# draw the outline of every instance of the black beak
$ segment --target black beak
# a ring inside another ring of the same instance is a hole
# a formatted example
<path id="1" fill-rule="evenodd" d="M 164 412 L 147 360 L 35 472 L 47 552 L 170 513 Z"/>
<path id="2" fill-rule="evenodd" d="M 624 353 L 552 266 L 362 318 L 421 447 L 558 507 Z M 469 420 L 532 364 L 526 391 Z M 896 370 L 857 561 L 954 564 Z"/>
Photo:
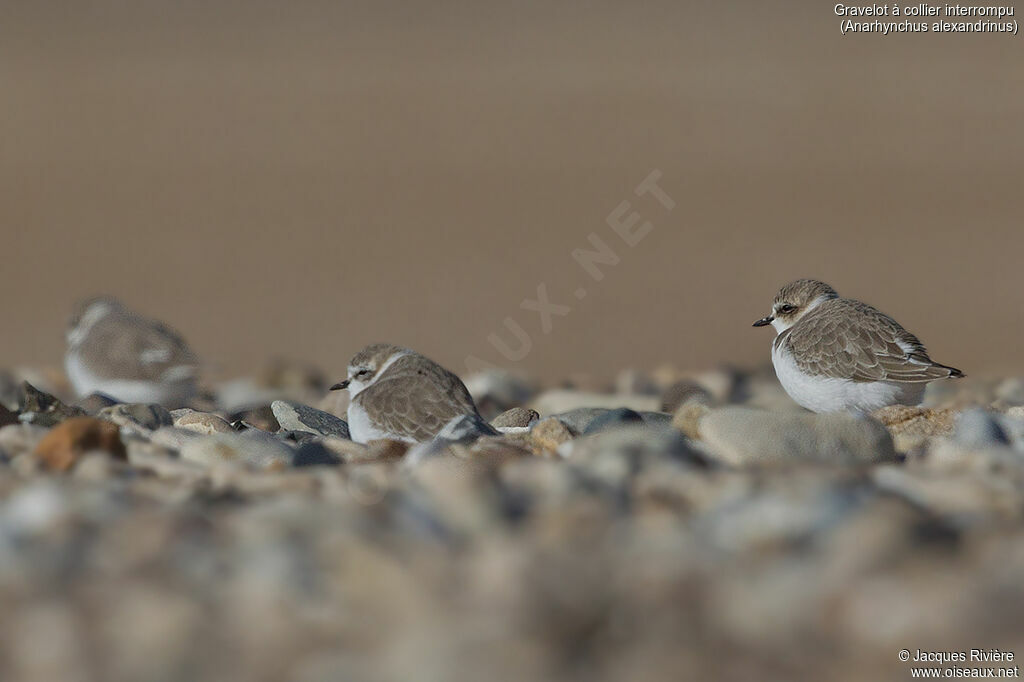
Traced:
<path id="1" fill-rule="evenodd" d="M 330 390 L 332 391 L 346 389 L 351 381 L 347 379 L 330 386 Z"/>
<path id="2" fill-rule="evenodd" d="M 768 316 L 754 322 L 752 326 L 755 327 L 760 327 L 768 325 L 774 320 L 774 316 Z"/>

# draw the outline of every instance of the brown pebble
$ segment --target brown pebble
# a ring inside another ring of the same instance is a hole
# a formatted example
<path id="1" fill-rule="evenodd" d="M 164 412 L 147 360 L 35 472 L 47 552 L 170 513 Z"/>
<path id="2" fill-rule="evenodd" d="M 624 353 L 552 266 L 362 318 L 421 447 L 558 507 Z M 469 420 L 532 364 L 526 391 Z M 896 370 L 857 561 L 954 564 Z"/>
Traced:
<path id="1" fill-rule="evenodd" d="M 515 407 L 500 414 L 491 421 L 491 425 L 495 428 L 505 428 L 526 427 L 539 418 L 539 414 L 535 410 L 519 407 Z"/>
<path id="2" fill-rule="evenodd" d="M 535 451 L 539 453 L 552 453 L 557 450 L 558 446 L 572 438 L 572 433 L 566 425 L 556 418 L 549 417 L 537 423 L 530 432 L 531 441 Z"/>
<path id="3" fill-rule="evenodd" d="M 53 471 L 68 471 L 84 453 L 95 451 L 104 451 L 119 459 L 127 459 L 126 449 L 120 438 L 119 428 L 115 424 L 90 417 L 75 417 L 65 420 L 55 427 L 40 441 L 35 450 L 35 456 L 41 460 L 45 467 Z"/>
<path id="4" fill-rule="evenodd" d="M 936 409 L 896 405 L 876 410 L 871 416 L 886 426 L 893 437 L 897 451 L 906 452 L 925 443 L 931 438 L 938 436 L 947 436 L 952 435 L 958 413 L 950 409 Z"/>
<path id="5" fill-rule="evenodd" d="M 704 388 L 692 380 L 680 380 L 670 385 L 661 395 L 661 411 L 669 413 L 675 413 L 684 403 L 696 401 L 707 405 L 713 402 L 710 393 Z"/>
<path id="6" fill-rule="evenodd" d="M 699 421 L 710 412 L 710 408 L 705 403 L 694 400 L 684 402 L 684 403 L 676 409 L 672 421 L 672 426 L 683 434 L 692 439 L 700 439 Z"/>

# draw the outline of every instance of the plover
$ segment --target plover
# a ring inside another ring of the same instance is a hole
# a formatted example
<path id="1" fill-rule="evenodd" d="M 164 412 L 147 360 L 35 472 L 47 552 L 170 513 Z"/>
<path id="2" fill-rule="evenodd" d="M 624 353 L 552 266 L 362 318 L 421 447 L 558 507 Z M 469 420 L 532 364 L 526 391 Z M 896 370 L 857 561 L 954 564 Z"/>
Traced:
<path id="1" fill-rule="evenodd" d="M 464 415 L 477 415 L 477 409 L 467 389 L 457 376 L 419 353 L 389 344 L 372 344 L 357 353 L 349 362 L 347 379 L 332 386 L 331 390 L 348 389 L 350 402 L 347 411 L 350 434 L 353 441 L 363 443 L 371 440 L 385 438 L 413 443 L 430 441 L 452 418 Z"/>
<path id="2" fill-rule="evenodd" d="M 158 321 L 148 319 L 128 309 L 114 298 L 99 297 L 84 301 L 77 306 L 66 335 L 68 346 L 65 356 L 65 368 L 70 383 L 80 397 L 95 393 L 103 394 L 120 402 L 139 403 L 157 403 L 171 407 L 184 405 L 196 393 L 197 358 L 178 334 Z"/>
<path id="3" fill-rule="evenodd" d="M 783 287 L 775 297 L 771 314 L 755 322 L 754 326 L 773 325 L 777 332 L 772 349 L 772 360 L 779 380 L 786 392 L 800 405 L 815 412 L 828 412 L 846 410 L 869 411 L 893 404 L 916 405 L 920 403 L 926 384 L 933 380 L 964 377 L 960 370 L 932 361 L 922 343 L 893 319 L 871 306 L 852 299 L 840 298 L 831 286 L 813 279 L 800 279 Z"/>

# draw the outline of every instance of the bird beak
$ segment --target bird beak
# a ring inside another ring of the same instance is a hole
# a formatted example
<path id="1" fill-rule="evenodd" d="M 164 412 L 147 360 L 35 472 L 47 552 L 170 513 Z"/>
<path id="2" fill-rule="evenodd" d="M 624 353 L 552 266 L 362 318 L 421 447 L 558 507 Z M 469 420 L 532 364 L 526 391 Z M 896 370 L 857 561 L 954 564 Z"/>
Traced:
<path id="1" fill-rule="evenodd" d="M 771 324 L 774 319 L 774 316 L 768 316 L 758 320 L 754 322 L 752 326 L 756 327 L 760 327 L 765 326 Z"/>
<path id="2" fill-rule="evenodd" d="M 332 391 L 338 390 L 345 389 L 349 386 L 350 380 L 346 379 L 331 386 L 330 389 Z"/>

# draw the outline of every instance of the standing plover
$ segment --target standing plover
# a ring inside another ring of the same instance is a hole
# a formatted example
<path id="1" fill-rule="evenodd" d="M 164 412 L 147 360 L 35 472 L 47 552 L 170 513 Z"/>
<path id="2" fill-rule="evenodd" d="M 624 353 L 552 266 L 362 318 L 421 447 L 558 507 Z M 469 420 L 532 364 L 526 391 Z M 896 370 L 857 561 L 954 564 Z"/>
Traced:
<path id="1" fill-rule="evenodd" d="M 65 368 L 70 383 L 79 396 L 100 393 L 122 402 L 156 403 L 172 407 L 186 404 L 196 391 L 197 359 L 180 336 L 164 325 L 133 312 L 114 299 L 102 297 L 87 300 L 77 306 L 66 334 L 68 346 L 65 356 Z"/>
<path id="2" fill-rule="evenodd" d="M 963 377 L 962 371 L 932 361 L 922 343 L 893 319 L 871 306 L 855 300 L 840 298 L 833 288 L 822 282 L 810 279 L 800 279 L 783 287 L 775 297 L 771 314 L 755 322 L 754 326 L 773 325 L 777 332 L 772 349 L 772 360 L 779 380 L 786 392 L 800 405 L 815 412 L 850 410 L 869 411 L 893 404 L 916 405 L 920 403 L 926 384 L 932 380 Z"/>
<path id="3" fill-rule="evenodd" d="M 348 389 L 350 401 L 347 413 L 351 438 L 356 442 L 364 443 L 370 440 L 386 438 L 414 443 L 430 441 L 452 418 L 464 415 L 477 415 L 477 409 L 467 389 L 458 377 L 431 360 L 411 350 L 388 344 L 372 344 L 357 353 L 349 362 L 347 379 L 332 386 L 331 390 Z"/>

